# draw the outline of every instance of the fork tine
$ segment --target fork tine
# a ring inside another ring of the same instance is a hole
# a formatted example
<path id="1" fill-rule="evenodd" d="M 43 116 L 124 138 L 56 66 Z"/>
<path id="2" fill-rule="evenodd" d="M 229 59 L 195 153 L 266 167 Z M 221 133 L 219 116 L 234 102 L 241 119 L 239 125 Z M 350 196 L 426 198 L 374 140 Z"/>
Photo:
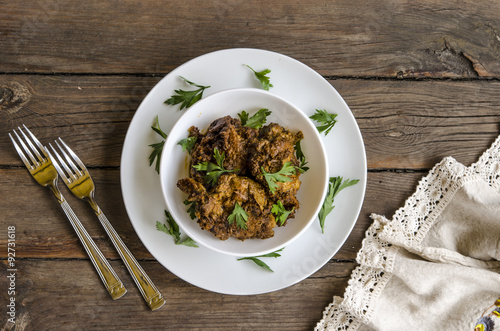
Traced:
<path id="1" fill-rule="evenodd" d="M 31 131 L 23 124 L 23 125 L 25 129 L 29 134 L 32 139 L 35 143 L 40 151 L 43 153 L 46 158 L 48 158 L 48 156 L 47 152 L 45 148 Z M 38 150 L 34 148 L 36 152 Z M 39 155 L 38 152 L 37 154 Z"/>
<path id="2" fill-rule="evenodd" d="M 40 154 L 39 150 L 36 148 L 28 137 L 20 127 L 18 127 L 19 130 L 22 135 L 30 148 L 30 152 L 34 153 L 37 158 L 38 162 L 42 163 L 44 161 L 44 157 Z M 37 142 L 38 141 L 34 135 L 29 131 L 26 126 L 24 126 L 26 130 L 28 130 L 28 131 L 35 142 Z M 40 149 L 43 150 L 43 147 Z"/>
<path id="3" fill-rule="evenodd" d="M 55 159 L 50 152 L 49 150 L 48 152 L 56 169 L 60 176 L 66 184 L 69 184 L 71 181 L 76 179 L 75 175 L 67 165 L 64 161 L 60 155 L 50 143 L 49 144 L 49 145 L 53 152 L 56 157 Z M 61 164 L 64 169 L 64 172 L 63 169 L 62 171 Z"/>
<path id="4" fill-rule="evenodd" d="M 72 156 L 76 156 L 62 140 L 63 139 L 59 138 L 55 142 L 66 160 L 66 163 L 70 165 L 76 175 L 77 176 L 81 176 L 85 173 L 82 173 L 81 169 L 78 168 L 66 151 L 67 150 Z M 59 143 L 60 140 L 66 149 L 62 148 L 60 144 Z"/>
<path id="5" fill-rule="evenodd" d="M 76 161 L 76 162 L 80 168 L 85 174 L 89 174 L 87 169 L 85 165 L 80 159 L 66 143 L 59 137 L 59 140 L 66 149 L 69 154 L 70 154 L 74 161 Z"/>
<path id="6" fill-rule="evenodd" d="M 9 136 L 18 154 L 27 168 L 29 169 L 33 169 L 33 167 L 32 165 L 26 157 L 24 153 L 14 139 L 10 133 L 8 133 Z M 14 132 L 15 134 L 15 131 Z"/>
<path id="7" fill-rule="evenodd" d="M 34 156 L 31 152 L 30 148 L 28 148 L 24 142 L 15 130 L 13 131 L 17 138 L 20 144 L 24 151 L 24 152 L 29 158 L 34 166 L 38 166 L 40 163 L 36 160 Z M 18 128 L 20 130 L 21 130 L 19 126 Z M 19 132 L 23 133 L 22 131 Z M 26 137 L 25 134 L 24 137 Z M 31 169 L 31 166 L 30 167 Z"/>

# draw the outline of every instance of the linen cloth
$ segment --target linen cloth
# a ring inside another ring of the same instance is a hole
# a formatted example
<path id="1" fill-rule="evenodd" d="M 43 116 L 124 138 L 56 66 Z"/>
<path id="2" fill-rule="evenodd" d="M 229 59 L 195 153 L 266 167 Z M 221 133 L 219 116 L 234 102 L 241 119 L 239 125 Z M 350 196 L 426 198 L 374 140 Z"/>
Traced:
<path id="1" fill-rule="evenodd" d="M 324 311 L 322 319 L 314 330 L 354 331 L 377 330 L 475 330 L 487 331 L 500 330 L 500 136 L 474 165 L 467 167 L 448 156 L 435 166 L 418 184 L 416 190 L 390 220 L 380 215 L 372 214 L 373 223 L 367 231 L 356 260 L 359 266 L 353 271 L 343 297 L 334 297 L 332 303 Z"/>

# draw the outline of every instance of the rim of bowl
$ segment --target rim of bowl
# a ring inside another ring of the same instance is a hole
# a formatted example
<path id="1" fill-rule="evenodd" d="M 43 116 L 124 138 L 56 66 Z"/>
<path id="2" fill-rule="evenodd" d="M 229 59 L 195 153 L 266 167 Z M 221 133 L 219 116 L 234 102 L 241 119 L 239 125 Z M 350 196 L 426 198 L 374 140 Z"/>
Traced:
<path id="1" fill-rule="evenodd" d="M 301 109 L 285 99 L 268 91 L 256 88 L 232 88 L 213 93 L 201 99 L 190 107 L 184 110 L 184 114 L 175 122 L 167 136 L 161 156 L 160 167 L 160 184 L 164 201 L 173 218 L 171 203 L 173 203 L 165 187 L 165 179 L 164 170 L 167 157 L 165 155 L 169 149 L 166 144 L 177 146 L 177 141 L 173 142 L 173 138 L 170 139 L 170 133 L 176 129 L 179 123 L 183 122 L 185 117 L 192 116 L 192 113 L 199 112 L 199 108 L 203 108 L 204 104 L 214 98 L 220 98 L 221 95 L 235 93 L 253 93 L 265 95 L 278 100 L 296 111 L 310 126 L 314 127 L 314 131 L 320 146 L 325 176 L 324 185 L 322 191 L 321 198 L 313 215 L 297 233 L 287 240 L 270 248 L 249 253 L 247 252 L 240 253 L 222 249 L 212 246 L 197 234 L 192 232 L 187 228 L 179 220 L 174 218 L 181 230 L 198 244 L 203 246 L 216 252 L 237 257 L 254 256 L 267 254 L 283 248 L 291 243 L 305 232 L 311 225 L 317 217 L 327 192 L 328 182 L 328 171 L 329 167 L 326 151 L 322 137 L 310 119 Z M 270 241 L 273 237 L 265 239 Z M 180 190 L 178 194 L 184 194 Z M 258 239 L 246 239 L 249 241 Z M 199 128 L 202 130 L 207 128 Z M 190 219 L 188 221 L 196 221 Z M 202 231 L 208 231 L 200 229 Z"/>

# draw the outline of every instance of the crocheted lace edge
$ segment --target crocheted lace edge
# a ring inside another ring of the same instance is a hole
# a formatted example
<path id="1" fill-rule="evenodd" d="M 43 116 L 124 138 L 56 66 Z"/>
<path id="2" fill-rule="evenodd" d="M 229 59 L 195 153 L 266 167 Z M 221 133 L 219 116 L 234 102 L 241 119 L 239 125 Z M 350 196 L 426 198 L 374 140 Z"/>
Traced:
<path id="1" fill-rule="evenodd" d="M 322 319 L 317 325 L 315 330 L 341 331 L 355 331 L 363 324 L 369 324 L 378 298 L 392 276 L 393 264 L 399 248 L 388 243 L 385 238 L 391 238 L 392 242 L 413 251 L 418 250 L 423 239 L 438 216 L 449 202 L 460 187 L 466 183 L 481 178 L 494 188 L 500 189 L 500 135 L 488 150 L 484 152 L 477 162 L 468 167 L 461 164 L 451 157 L 446 157 L 431 170 L 428 175 L 419 180 L 415 193 L 407 199 L 403 207 L 398 210 L 391 221 L 387 220 L 384 216 L 372 214 L 374 221 L 367 231 L 360 250 L 357 256 L 357 261 L 360 265 L 352 272 L 344 297 L 334 297 L 333 302 L 325 308 Z M 425 202 L 430 207 L 420 214 L 421 221 L 416 228 L 411 229 L 412 224 L 404 224 L 403 228 L 395 226 L 400 219 L 408 216 L 408 211 Z M 397 231 L 410 232 L 413 236 L 393 236 Z M 356 295 L 358 289 L 362 295 Z M 436 191 L 439 186 L 442 190 Z M 422 197 L 427 200 L 422 202 Z"/>
<path id="2" fill-rule="evenodd" d="M 404 206 L 397 210 L 392 219 L 384 228 L 380 237 L 395 244 L 399 245 L 413 252 L 422 252 L 421 243 L 439 216 L 452 199 L 455 194 L 464 184 L 479 180 L 484 180 L 493 188 L 500 190 L 500 136 L 498 136 L 492 145 L 481 156 L 477 162 L 468 167 L 464 166 L 451 157 L 444 158 L 440 163 L 436 164 L 430 172 L 420 180 L 415 191 L 405 202 Z"/>

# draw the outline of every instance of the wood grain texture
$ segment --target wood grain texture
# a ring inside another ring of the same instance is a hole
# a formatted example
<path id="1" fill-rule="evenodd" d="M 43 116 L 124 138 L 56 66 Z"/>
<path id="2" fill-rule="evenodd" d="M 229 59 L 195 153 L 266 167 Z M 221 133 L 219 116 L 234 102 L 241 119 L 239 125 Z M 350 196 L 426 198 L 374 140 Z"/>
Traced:
<path id="1" fill-rule="evenodd" d="M 500 115 L 500 100 L 498 96 L 500 81 L 457 81 L 451 80 L 417 81 L 336 79 L 329 81 L 346 100 L 356 118 L 365 142 L 369 169 L 395 168 L 400 169 L 428 169 L 442 158 L 451 155 L 464 164 L 471 164 L 493 142 L 499 131 Z M 8 75 L 0 78 L 0 86 L 8 86 L 12 93 L 10 98 L 20 101 L 5 104 L 5 108 L 0 110 L 0 148 L 6 152 L 0 154 L 0 166 L 20 166 L 21 162 L 12 148 L 7 133 L 22 122 L 32 129 L 43 143 L 47 143 L 61 135 L 90 167 L 118 167 L 125 134 L 135 111 L 144 97 L 160 78 L 156 77 L 109 76 L 76 76 Z M 17 108 L 24 102 L 24 107 Z"/>
<path id="2" fill-rule="evenodd" d="M 391 217 L 414 190 L 420 178 L 444 157 L 451 156 L 467 166 L 475 162 L 500 133 L 500 2 L 494 0 L 480 1 L 422 0 L 256 1 L 228 0 L 142 1 L 0 0 L 0 235 L 0 247 L 7 247 L 6 227 L 16 225 L 16 298 L 17 320 L 15 330 L 142 330 L 159 329 L 182 330 L 312 330 L 334 295 L 342 296 L 373 213 Z M 259 48 L 283 53 L 304 63 L 323 75 L 342 96 L 352 110 L 364 139 L 368 163 L 368 181 L 364 204 L 354 229 L 341 249 L 325 266 L 304 281 L 280 291 L 254 296 L 235 296 L 212 293 L 193 286 L 176 277 L 154 260 L 136 234 L 127 216 L 120 191 L 120 156 L 126 131 L 137 108 L 145 96 L 163 76 L 187 61 L 208 52 L 235 47 Z M 6 133 L 23 123 L 30 127 L 44 144 L 60 136 L 73 147 L 89 167 L 96 183 L 98 201 L 116 230 L 167 299 L 166 305 L 156 313 L 149 311 L 102 228 L 85 202 L 76 199 L 60 184 L 63 192 L 80 219 L 119 274 L 128 290 L 127 295 L 118 301 L 110 300 L 71 227 L 50 192 L 33 182 L 15 152 Z M 0 251 L 0 305 L 8 300 L 7 258 L 6 249 Z M 0 308 L 0 325 L 4 331 L 15 329 Z"/>
<path id="3" fill-rule="evenodd" d="M 87 259 L 86 254 L 69 223 L 49 190 L 37 185 L 25 169 L 0 169 L 0 196 L 1 224 L 16 226 L 17 236 L 16 241 L 19 248 L 16 255 L 23 258 L 70 258 Z M 354 260 L 359 249 L 366 230 L 371 222 L 369 215 L 375 213 L 391 217 L 396 210 L 403 205 L 404 201 L 413 191 L 418 181 L 425 174 L 418 172 L 410 173 L 384 172 L 368 173 L 367 191 L 371 193 L 367 195 L 355 228 L 342 248 L 333 258 L 340 260 Z M 99 204 L 112 224 L 136 258 L 149 260 L 153 259 L 136 234 L 127 216 L 121 195 L 118 169 L 92 169 L 92 173 L 97 189 L 96 194 Z M 106 257 L 114 259 L 120 258 L 93 213 L 86 203 L 75 198 L 60 184 L 61 191 Z M 7 237 L 0 237 L 0 246 L 7 246 Z M 7 258 L 6 251 L 0 251 L 0 258 Z M 164 215 L 158 215 L 157 220 L 162 220 Z M 30 196 L 30 201 L 20 198 Z"/>
<path id="4" fill-rule="evenodd" d="M 166 73 L 193 57 L 215 50 L 237 47 L 263 48 L 286 54 L 304 62 L 325 76 L 408 77 L 444 77 L 461 78 L 498 77 L 500 73 L 499 55 L 500 45 L 500 3 L 496 1 L 431 1 L 392 0 L 368 2 L 362 0 L 320 1 L 228 1 L 224 0 L 206 1 L 115 1 L 24 0 L 14 2 L 0 1 L 0 37 L 1 53 L 0 72 L 77 73 Z"/>
<path id="5" fill-rule="evenodd" d="M 283 290 L 260 295 L 244 296 L 225 295 L 207 291 L 188 284 L 180 280 L 155 262 L 143 262 L 142 266 L 153 279 L 166 299 L 166 305 L 154 313 L 149 310 L 123 266 L 117 261 L 112 261 L 111 264 L 123 282 L 128 291 L 125 296 L 115 301 L 110 300 L 90 262 L 86 260 L 40 260 L 22 259 L 17 262 L 16 330 L 107 330 L 111 329 L 130 330 L 147 330 L 158 329 L 181 330 L 218 330 L 222 329 L 261 330 L 301 330 L 312 329 L 321 318 L 324 307 L 331 301 L 333 295 L 342 295 L 351 271 L 355 267 L 354 263 L 330 263 L 306 280 Z M 2 315 L 0 319 L 2 330 L 14 330 L 14 326 Z M 0 272 L 1 281 L 7 277 L 6 268 L 2 265 Z"/>

